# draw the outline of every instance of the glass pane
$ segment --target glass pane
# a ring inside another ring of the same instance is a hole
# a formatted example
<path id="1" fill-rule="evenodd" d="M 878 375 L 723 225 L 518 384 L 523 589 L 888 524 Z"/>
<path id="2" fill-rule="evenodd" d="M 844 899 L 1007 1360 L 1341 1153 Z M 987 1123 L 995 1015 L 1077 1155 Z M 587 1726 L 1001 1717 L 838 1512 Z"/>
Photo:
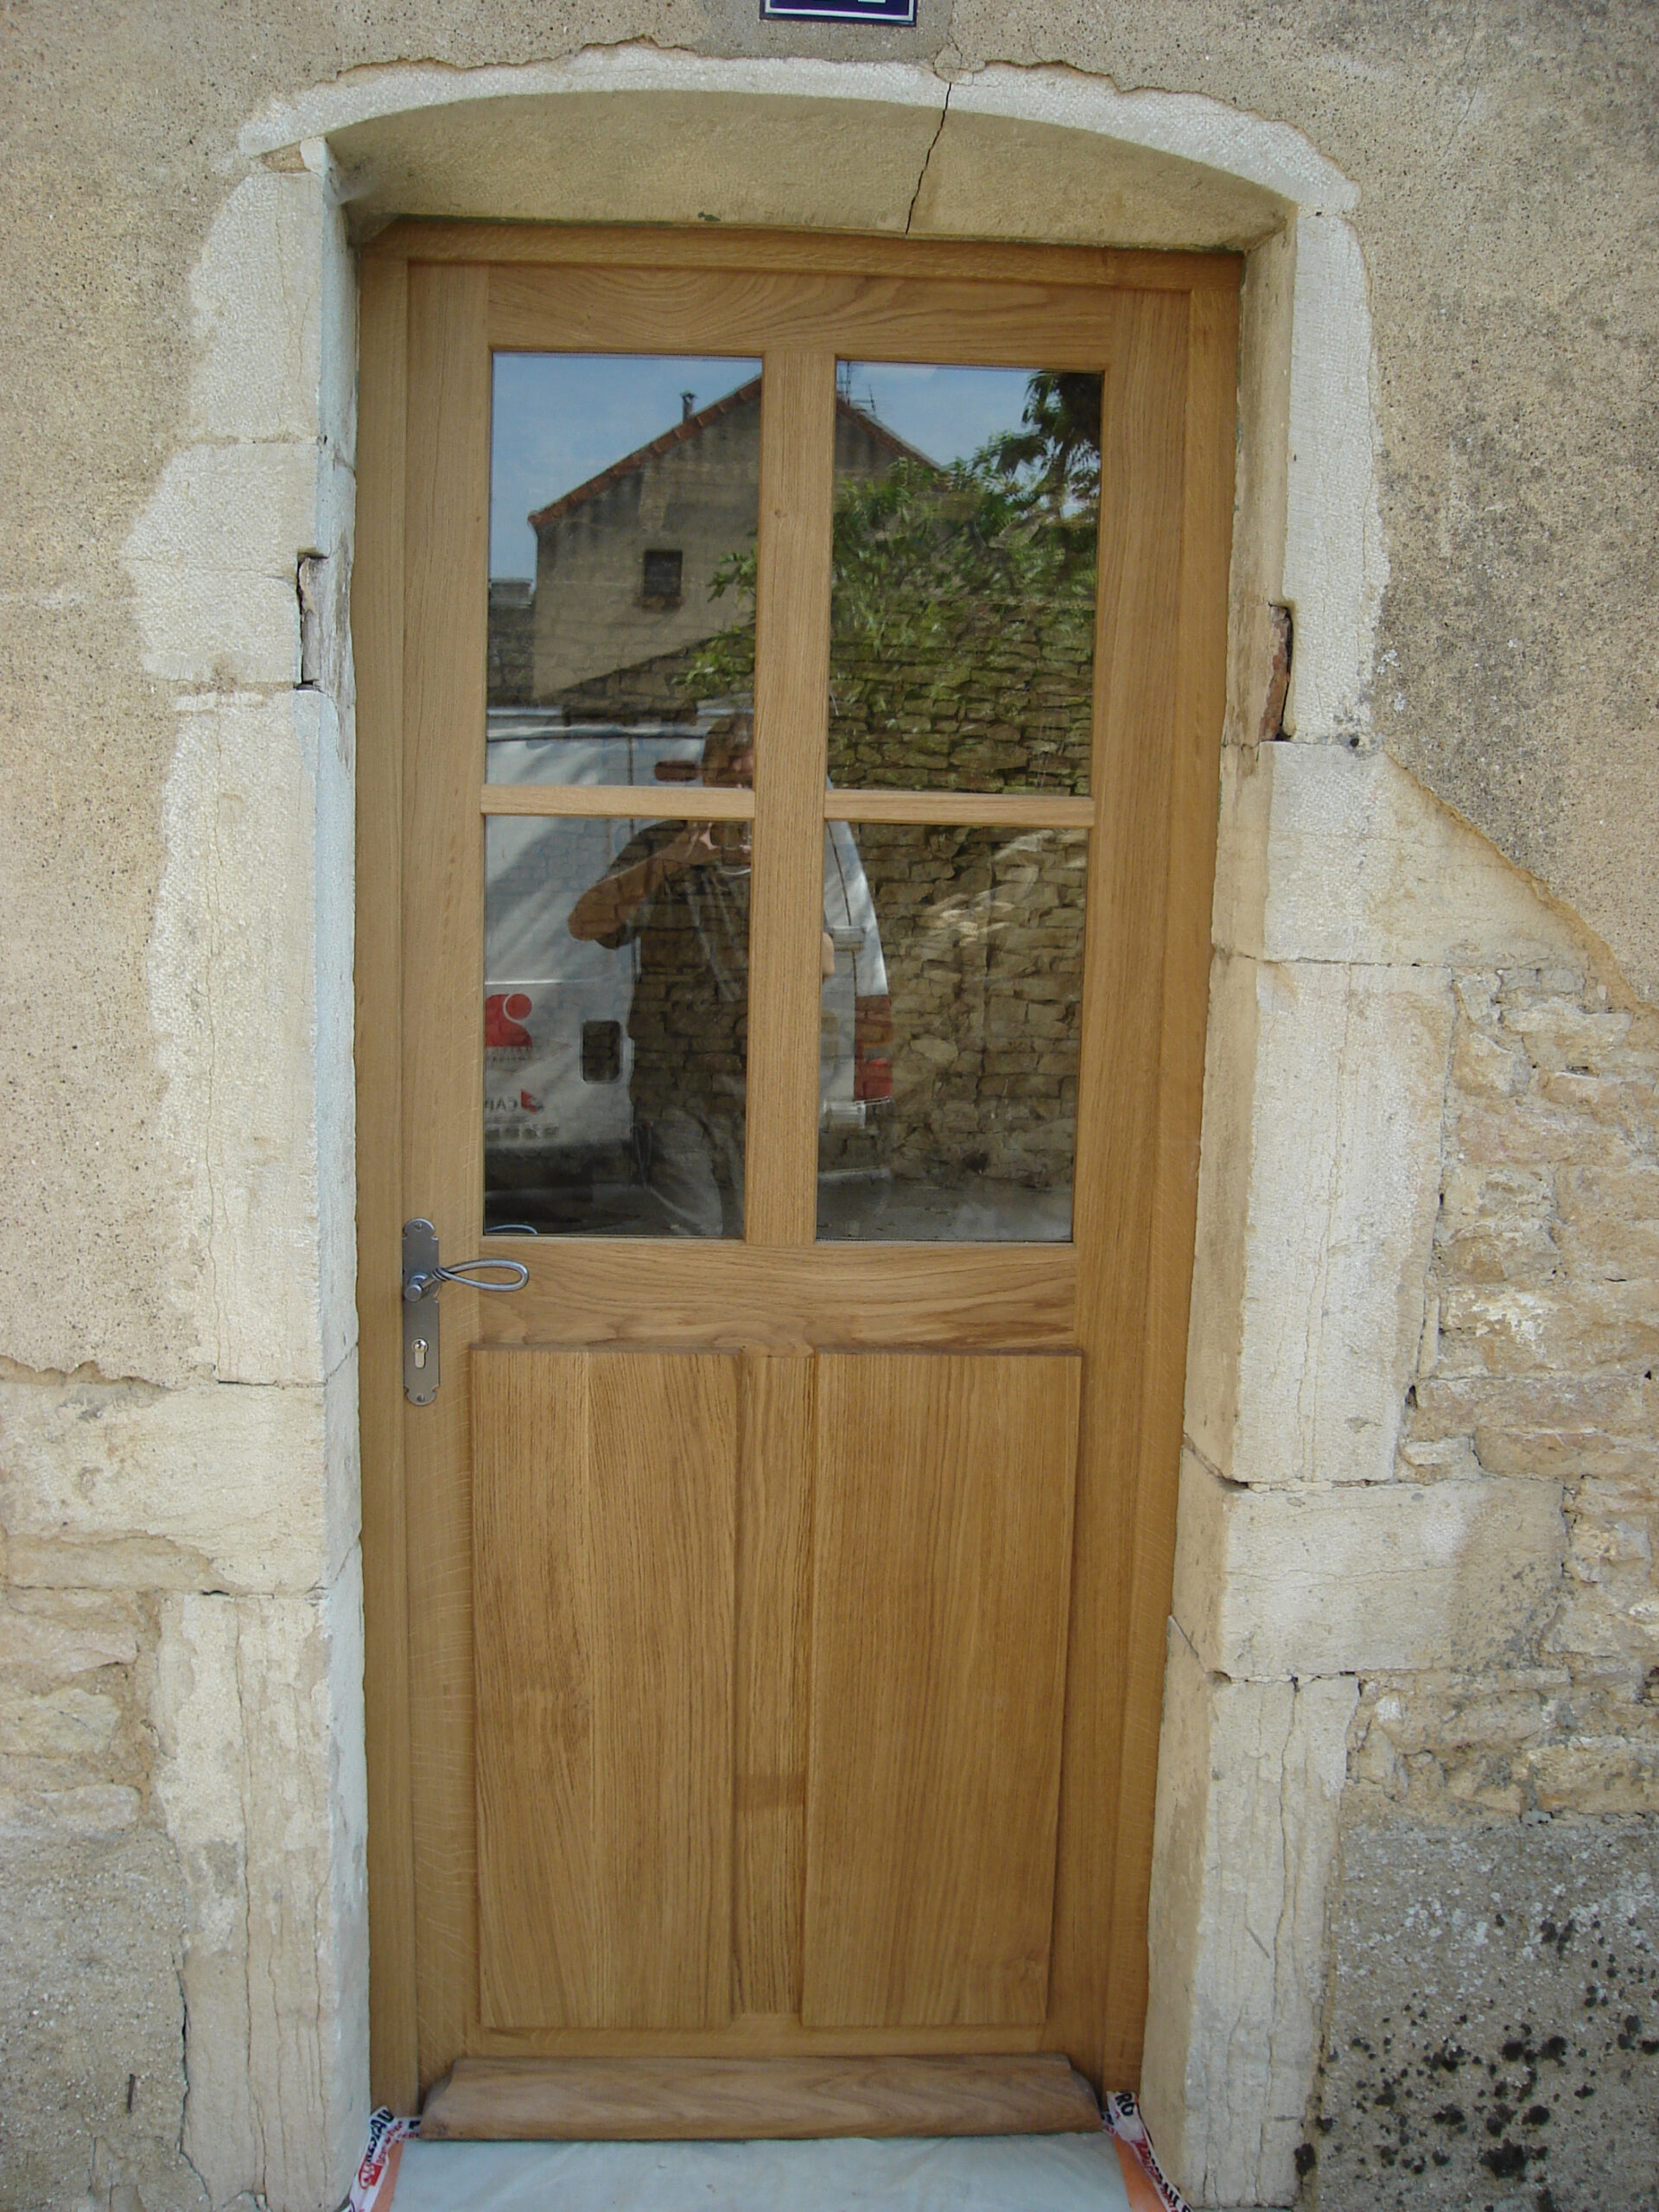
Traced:
<path id="1" fill-rule="evenodd" d="M 841 364 L 837 414 L 829 766 L 836 785 L 988 791 L 1037 790 L 1088 795 L 1103 379 L 1095 373 L 849 362 Z"/>
<path id="2" fill-rule="evenodd" d="M 752 700 L 761 388 L 759 360 L 707 358 L 500 353 L 493 366 L 487 776 L 490 781 L 625 785 L 698 783 L 709 735 L 747 715 Z"/>
<path id="3" fill-rule="evenodd" d="M 741 1237 L 742 1222 L 751 826 L 747 823 L 491 818 L 486 823 L 484 1124 L 486 1231 L 526 1226 L 542 1233 Z"/>
<path id="4" fill-rule="evenodd" d="M 817 1234 L 827 1240 L 1065 1242 L 1071 1234 L 1087 832 L 924 825 L 836 824 L 827 842 Z"/>

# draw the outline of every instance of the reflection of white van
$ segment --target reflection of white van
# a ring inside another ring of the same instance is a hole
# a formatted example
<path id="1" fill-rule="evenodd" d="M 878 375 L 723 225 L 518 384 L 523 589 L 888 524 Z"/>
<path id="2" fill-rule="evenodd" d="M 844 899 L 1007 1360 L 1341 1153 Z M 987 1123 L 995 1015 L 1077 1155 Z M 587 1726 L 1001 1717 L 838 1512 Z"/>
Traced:
<path id="1" fill-rule="evenodd" d="M 581 1161 L 632 1143 L 630 1008 L 639 952 L 632 942 L 615 950 L 572 937 L 568 922 L 578 897 L 607 873 L 642 823 L 652 818 L 651 791 L 696 777 L 705 740 L 696 724 L 573 725 L 531 708 L 489 710 L 489 781 L 641 787 L 638 819 L 492 817 L 486 849 L 485 1137 L 494 1182 L 514 1153 L 580 1172 Z M 825 832 L 823 928 L 835 959 L 823 986 L 820 1093 L 823 1124 L 841 1129 L 863 1126 L 871 1106 L 891 1096 L 891 1017 L 887 976 L 876 917 L 852 826 L 837 823 Z M 703 721 L 730 712 L 728 702 L 710 702 Z"/>

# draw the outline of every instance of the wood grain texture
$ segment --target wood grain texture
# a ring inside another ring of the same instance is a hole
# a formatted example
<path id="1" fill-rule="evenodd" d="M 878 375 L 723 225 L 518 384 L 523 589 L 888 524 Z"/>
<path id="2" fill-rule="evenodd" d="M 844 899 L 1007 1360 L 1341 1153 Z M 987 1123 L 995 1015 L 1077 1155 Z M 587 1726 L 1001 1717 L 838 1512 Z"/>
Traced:
<path id="1" fill-rule="evenodd" d="M 671 267 L 716 270 L 861 273 L 896 277 L 1021 281 L 1038 271 L 1046 282 L 1103 289 L 1239 291 L 1244 261 L 1239 253 L 1029 245 L 1010 242 L 743 228 L 679 229 L 657 226 L 439 221 L 409 217 L 394 223 L 363 249 L 365 257 L 440 262 L 463 261 L 524 265 L 552 264 L 652 270 Z"/>
<path id="2" fill-rule="evenodd" d="M 367 1885 L 372 1969 L 370 1986 L 371 2090 L 375 2102 L 408 2112 L 416 2102 L 415 1903 L 410 1770 L 406 1522 L 404 1489 L 400 1280 L 402 1037 L 400 1022 L 404 494 L 408 312 L 407 269 L 385 259 L 363 273 L 359 312 L 359 424 L 357 450 L 358 544 L 351 585 L 357 735 L 355 995 L 359 1395 L 368 1795 Z"/>
<path id="3" fill-rule="evenodd" d="M 1127 1577 L 1120 1578 L 1123 1726 L 1113 1884 L 1113 1942 L 1103 2010 L 1106 2031 L 1101 2065 L 1116 2080 L 1138 2082 L 1147 1994 L 1147 1929 L 1163 1672 L 1163 1628 L 1171 1600 L 1190 1300 L 1196 1224 L 1211 911 L 1217 823 L 1220 741 L 1225 711 L 1228 582 L 1234 494 L 1233 435 L 1236 409 L 1238 301 L 1211 293 L 1192 299 L 1187 334 L 1178 688 L 1170 757 L 1165 940 L 1159 1037 L 1158 1111 L 1140 1377 L 1139 1452 L 1128 1510 Z"/>
<path id="4" fill-rule="evenodd" d="M 474 1355 L 474 1519 L 481 2014 L 495 2029 L 559 2025 L 671 2029 L 722 2024 L 730 2014 L 734 1586 L 738 1450 L 738 1362 L 723 1354 L 601 1354 L 479 1349 Z"/>
<path id="5" fill-rule="evenodd" d="M 475 802 L 483 767 L 487 585 L 487 499 L 491 370 L 483 327 L 487 285 L 482 270 L 461 267 L 410 269 L 404 638 L 404 868 L 402 880 L 403 1213 L 434 1221 L 445 1251 L 466 1254 L 481 1217 L 482 1034 L 477 1009 L 481 969 L 482 831 Z M 479 1298 L 454 1283 L 443 1290 L 444 1386 L 430 1408 L 403 1408 L 410 1561 L 410 1739 L 421 2076 L 428 2082 L 462 2049 L 477 2007 L 467 1356 Z"/>
<path id="6" fill-rule="evenodd" d="M 734 1794 L 734 1984 L 736 2009 L 747 2014 L 791 2015 L 800 2004 L 802 1901 L 804 1884 L 814 1361 L 806 1356 L 773 1356 L 752 1351 L 745 1355 L 738 1524 L 736 1763 Z"/>
<path id="7" fill-rule="evenodd" d="M 1080 1363 L 1070 1355 L 824 1354 L 818 1362 L 804 2018 L 810 2025 L 1038 2022 L 1046 2011 Z"/>
<path id="8" fill-rule="evenodd" d="M 1124 1743 L 1157 1724 L 1161 1676 L 1147 1715 L 1126 1712 L 1129 1584 L 1142 1452 L 1141 1414 L 1159 1119 L 1169 861 L 1170 762 L 1179 712 L 1188 301 L 1169 295 L 1125 301 L 1106 379 L 1093 788 L 1111 834 L 1097 837 L 1088 911 L 1079 1089 L 1092 1108 L 1080 1115 L 1074 1224 L 1079 1262 L 1077 1323 L 1088 1375 L 1082 1414 L 1051 2013 L 1046 2038 L 1096 2080 L 1123 2028 L 1109 2018 L 1107 1993 L 1116 1955 L 1144 1953 L 1145 1930 L 1117 1918 L 1116 1879 Z M 1144 1838 L 1126 1838 L 1130 1849 L 1150 1852 L 1150 1823 Z M 1191 1014 L 1203 1026 L 1203 995 Z"/>
<path id="9" fill-rule="evenodd" d="M 836 790 L 824 794 L 825 819 L 854 822 L 929 823 L 1046 827 L 1090 828 L 1096 818 L 1092 799 L 1033 792 L 1008 791 L 994 793 L 871 790 Z"/>
<path id="10" fill-rule="evenodd" d="M 1020 282 L 951 277 L 907 280 L 867 274 L 680 269 L 496 266 L 491 276 L 490 342 L 499 350 L 578 351 L 661 349 L 666 328 L 688 352 L 745 355 L 820 352 L 859 359 L 1086 369 L 1098 365 L 1107 346 L 1111 305 L 1120 296 L 1099 288 L 1050 283 L 1033 262 Z"/>
<path id="11" fill-rule="evenodd" d="M 586 817 L 718 820 L 753 819 L 754 810 L 753 793 L 748 790 L 667 785 L 612 787 L 592 785 L 507 785 L 486 784 L 480 795 L 480 810 L 485 817 Z"/>
<path id="12" fill-rule="evenodd" d="M 1100 2111 L 1091 2089 L 1061 2056 L 1030 2056 L 600 2060 L 463 2059 L 427 2098 L 419 2129 L 423 2139 L 637 2140 L 929 2137 L 1099 2132 Z"/>
<path id="13" fill-rule="evenodd" d="M 523 1293 L 480 1301 L 478 1327 L 485 1341 L 804 1351 L 821 1345 L 881 1347 L 1065 1347 L 1074 1343 L 1076 1255 L 1072 1247 L 824 1244 L 793 1249 L 708 1241 L 501 1238 L 481 1239 L 479 1250 L 522 1262 L 531 1272 Z"/>
<path id="14" fill-rule="evenodd" d="M 764 362 L 756 595 L 755 813 L 750 918 L 750 1009 L 747 1075 L 748 1129 L 745 1173 L 745 1237 L 751 1246 L 810 1246 L 816 1233 L 823 849 L 822 802 L 826 781 L 836 355 L 769 346 Z"/>

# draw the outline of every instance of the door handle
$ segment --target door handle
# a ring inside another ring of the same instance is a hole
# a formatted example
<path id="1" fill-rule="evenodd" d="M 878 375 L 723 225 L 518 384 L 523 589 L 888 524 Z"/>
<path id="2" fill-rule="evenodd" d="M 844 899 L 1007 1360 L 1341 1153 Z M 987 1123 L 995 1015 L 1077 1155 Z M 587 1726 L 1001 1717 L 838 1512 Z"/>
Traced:
<path id="1" fill-rule="evenodd" d="M 402 1280 L 404 1395 L 410 1403 L 424 1407 L 435 1400 L 441 1379 L 438 1296 L 444 1281 L 454 1281 L 480 1291 L 506 1294 L 524 1288 L 529 1279 L 529 1268 L 520 1262 L 485 1256 L 447 1267 L 441 1263 L 437 1231 L 429 1220 L 415 1217 L 404 1225 L 402 1245 Z"/>

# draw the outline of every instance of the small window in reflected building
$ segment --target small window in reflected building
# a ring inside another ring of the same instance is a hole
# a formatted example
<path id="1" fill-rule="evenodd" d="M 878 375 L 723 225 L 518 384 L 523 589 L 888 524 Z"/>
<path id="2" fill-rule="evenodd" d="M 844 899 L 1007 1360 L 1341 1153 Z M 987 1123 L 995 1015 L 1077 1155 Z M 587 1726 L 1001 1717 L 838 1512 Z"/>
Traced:
<path id="1" fill-rule="evenodd" d="M 682 596 L 683 554 L 679 550 L 646 550 L 643 556 L 641 602 L 645 607 L 668 609 L 679 606 Z"/>
<path id="2" fill-rule="evenodd" d="M 621 1073 L 621 1025 L 613 1020 L 587 1020 L 582 1024 L 581 1046 L 581 1072 L 583 1082 L 590 1084 L 612 1084 L 619 1080 Z"/>

